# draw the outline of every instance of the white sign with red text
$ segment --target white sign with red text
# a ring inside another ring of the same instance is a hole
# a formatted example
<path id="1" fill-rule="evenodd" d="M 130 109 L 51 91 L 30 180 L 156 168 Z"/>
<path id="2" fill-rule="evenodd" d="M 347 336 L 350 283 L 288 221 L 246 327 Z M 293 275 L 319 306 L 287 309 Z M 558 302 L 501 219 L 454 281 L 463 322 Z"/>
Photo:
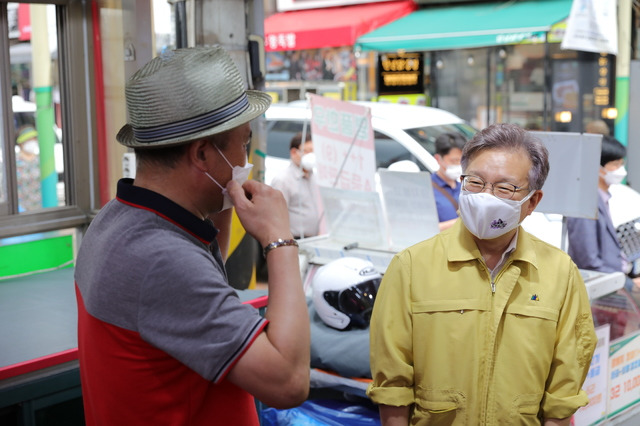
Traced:
<path id="1" fill-rule="evenodd" d="M 311 129 L 317 166 L 316 177 L 319 186 L 358 191 L 375 191 L 375 173 L 376 167 L 373 130 L 371 124 L 371 113 L 369 108 L 349 102 L 339 101 L 317 95 L 310 95 L 311 108 L 312 112 Z"/>
<path id="2" fill-rule="evenodd" d="M 586 392 L 589 399 L 588 405 L 580 408 L 574 415 L 574 425 L 592 425 L 597 423 L 606 417 L 607 413 L 607 386 L 609 359 L 609 345 L 610 325 L 606 324 L 595 329 L 597 340 L 597 345 L 591 361 L 590 368 L 582 388 Z"/>

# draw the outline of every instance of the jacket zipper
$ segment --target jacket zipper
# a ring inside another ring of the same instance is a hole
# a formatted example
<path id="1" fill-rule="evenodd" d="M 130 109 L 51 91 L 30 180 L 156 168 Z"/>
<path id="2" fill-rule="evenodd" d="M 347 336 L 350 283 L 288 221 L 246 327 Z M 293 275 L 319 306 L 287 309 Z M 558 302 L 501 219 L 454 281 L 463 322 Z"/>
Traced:
<path id="1" fill-rule="evenodd" d="M 490 401 L 489 389 L 491 381 L 491 375 L 493 371 L 493 367 L 495 362 L 494 358 L 496 350 L 496 337 L 494 334 L 490 357 L 487 357 L 492 361 L 487 366 L 486 370 L 485 385 L 485 394 L 484 424 L 489 424 L 489 399 Z M 491 288 L 492 292 L 491 309 L 492 315 L 491 322 L 491 326 L 493 326 L 495 311 L 495 297 L 494 299 L 496 288 L 495 282 L 510 265 L 513 262 L 509 261 L 502 268 L 496 277 L 492 277 L 490 273 L 491 281 Z"/>

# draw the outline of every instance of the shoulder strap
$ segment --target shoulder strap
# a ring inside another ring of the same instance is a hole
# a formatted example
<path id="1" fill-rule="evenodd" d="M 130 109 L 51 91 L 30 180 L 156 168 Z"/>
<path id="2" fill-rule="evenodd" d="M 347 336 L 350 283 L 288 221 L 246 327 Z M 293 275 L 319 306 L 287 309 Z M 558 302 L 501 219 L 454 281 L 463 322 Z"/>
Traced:
<path id="1" fill-rule="evenodd" d="M 452 197 L 450 193 L 443 188 L 434 181 L 432 181 L 432 186 L 445 196 L 451 203 L 457 212 L 458 208 L 458 204 L 456 200 Z"/>

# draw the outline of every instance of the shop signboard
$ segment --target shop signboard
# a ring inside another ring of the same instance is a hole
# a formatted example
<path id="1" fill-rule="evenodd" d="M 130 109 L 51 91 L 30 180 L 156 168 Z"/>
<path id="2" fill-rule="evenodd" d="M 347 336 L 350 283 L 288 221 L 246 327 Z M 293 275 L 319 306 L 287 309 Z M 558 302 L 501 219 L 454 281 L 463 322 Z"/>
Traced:
<path id="1" fill-rule="evenodd" d="M 596 328 L 597 344 L 583 387 L 589 399 L 589 405 L 582 407 L 575 413 L 573 425 L 594 425 L 606 418 L 607 410 L 607 387 L 609 359 L 609 345 L 610 325 L 608 324 Z"/>
<path id="2" fill-rule="evenodd" d="M 609 387 L 608 416 L 616 415 L 640 401 L 640 332 L 636 332 L 630 335 L 624 336 L 617 340 L 611 343 L 609 354 Z"/>
<path id="3" fill-rule="evenodd" d="M 378 93 L 381 95 L 386 95 L 404 93 L 423 93 L 424 89 L 423 84 L 423 54 L 420 52 L 412 53 L 384 53 L 379 55 L 378 72 Z"/>
<path id="4" fill-rule="evenodd" d="M 376 169 L 373 130 L 371 123 L 371 112 L 369 108 L 364 106 L 332 99 L 316 95 L 310 95 L 312 116 L 311 121 L 311 130 L 313 137 L 317 169 L 316 178 L 320 186 L 349 190 L 364 191 L 375 191 L 375 167 Z"/>
<path id="5" fill-rule="evenodd" d="M 361 0 L 277 0 L 276 4 L 278 12 L 297 10 L 329 7 L 351 5 L 358 5 L 364 2 Z M 389 0 L 367 0 L 367 3 L 372 3 L 385 1 Z"/>

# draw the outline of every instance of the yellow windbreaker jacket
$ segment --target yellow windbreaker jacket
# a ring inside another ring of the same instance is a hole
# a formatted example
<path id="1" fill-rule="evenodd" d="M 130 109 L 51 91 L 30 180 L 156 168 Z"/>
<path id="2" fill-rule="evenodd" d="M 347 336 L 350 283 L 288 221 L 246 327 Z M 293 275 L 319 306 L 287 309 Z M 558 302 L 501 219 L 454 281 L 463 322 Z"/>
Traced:
<path id="1" fill-rule="evenodd" d="M 567 418 L 589 401 L 581 387 L 588 371 L 596 340 L 587 292 L 579 271 L 567 254 L 519 229 L 516 247 L 492 284 L 489 272 L 473 239 L 459 220 L 451 229 L 405 250 L 394 257 L 385 274 L 375 304 L 370 328 L 372 382 L 367 392 L 373 402 L 395 406 L 413 405 L 410 424 L 485 425 L 539 425 L 542 418 Z"/>

